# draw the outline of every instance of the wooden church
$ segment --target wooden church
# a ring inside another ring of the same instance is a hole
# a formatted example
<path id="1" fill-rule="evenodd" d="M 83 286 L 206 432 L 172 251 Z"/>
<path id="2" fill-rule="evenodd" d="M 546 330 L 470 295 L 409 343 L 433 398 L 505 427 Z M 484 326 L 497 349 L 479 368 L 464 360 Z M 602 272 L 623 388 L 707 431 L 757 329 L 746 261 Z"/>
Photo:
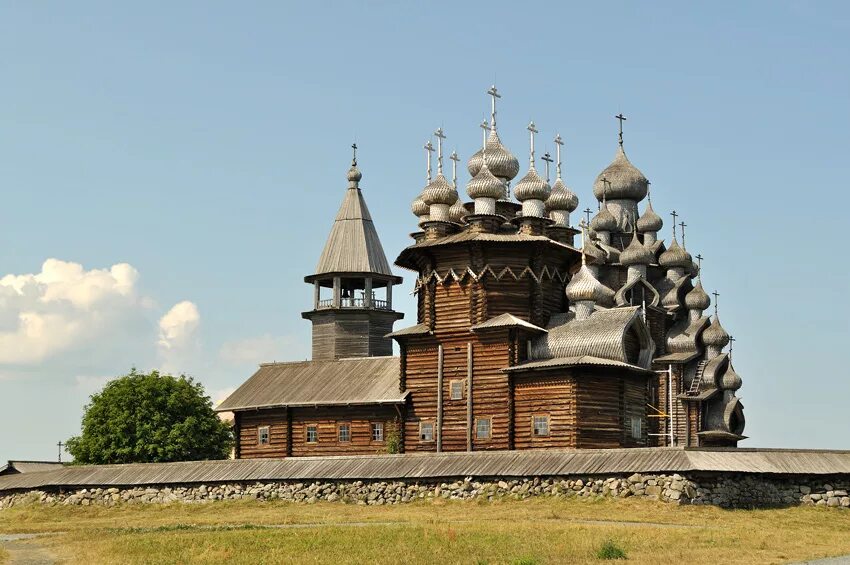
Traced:
<path id="1" fill-rule="evenodd" d="M 536 171 L 534 123 L 529 125 L 529 165 L 526 174 L 511 187 L 520 170 L 519 160 L 500 142 L 496 120 L 497 90 L 492 87 L 490 121 L 483 123 L 482 147 L 468 160 L 467 203 L 458 196 L 457 156 L 452 153 L 452 181 L 443 174 L 442 129 L 436 130 L 437 171 L 432 174 L 433 143 L 426 144 L 427 183 L 411 205 L 420 230 L 412 234 L 414 243 L 401 252 L 395 264 L 416 273 L 417 324 L 393 332 L 393 324 L 405 315 L 392 309 L 392 288 L 403 281 L 392 273 L 362 194 L 356 156 L 348 173 L 348 187 L 315 272 L 304 280 L 313 285 L 313 309 L 301 315 L 313 324 L 313 361 L 265 364 L 216 409 L 234 412 L 238 458 L 352 454 L 564 448 L 613 448 L 659 446 L 734 446 L 745 437 L 743 407 L 736 393 L 742 384 L 725 349 L 731 339 L 716 316 L 703 315 L 712 303 L 700 280 L 700 265 L 678 240 L 675 212 L 669 244 L 658 237 L 664 224 L 649 202 L 649 181 L 625 156 L 621 120 L 619 142 L 613 162 L 598 175 L 593 187 L 599 210 L 589 223 L 570 224 L 579 200 L 562 179 L 561 136 L 556 137 L 556 175 L 550 185 L 549 155 L 544 155 L 545 173 Z M 392 339 L 397 342 L 401 356 L 392 357 Z"/>

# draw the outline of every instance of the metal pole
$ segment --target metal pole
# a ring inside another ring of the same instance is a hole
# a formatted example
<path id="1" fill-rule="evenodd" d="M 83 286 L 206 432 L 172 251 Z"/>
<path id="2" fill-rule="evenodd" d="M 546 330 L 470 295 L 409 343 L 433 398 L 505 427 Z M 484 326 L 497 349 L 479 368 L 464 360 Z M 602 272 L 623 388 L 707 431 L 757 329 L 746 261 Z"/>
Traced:
<path id="1" fill-rule="evenodd" d="M 437 384 L 437 409 L 436 434 L 436 450 L 438 453 L 442 451 L 442 427 L 443 405 L 443 365 L 444 353 L 442 343 L 438 347 L 438 361 Z"/>
<path id="2" fill-rule="evenodd" d="M 467 401 L 467 451 L 472 451 L 473 443 L 473 385 L 473 344 L 468 341 L 467 356 L 467 381 L 466 385 Z"/>
<path id="3" fill-rule="evenodd" d="M 672 364 L 668 364 L 668 386 L 669 390 L 668 399 L 669 404 L 670 438 L 670 445 L 675 446 L 675 437 L 674 433 L 675 423 L 675 417 L 673 399 L 673 379 Z"/>

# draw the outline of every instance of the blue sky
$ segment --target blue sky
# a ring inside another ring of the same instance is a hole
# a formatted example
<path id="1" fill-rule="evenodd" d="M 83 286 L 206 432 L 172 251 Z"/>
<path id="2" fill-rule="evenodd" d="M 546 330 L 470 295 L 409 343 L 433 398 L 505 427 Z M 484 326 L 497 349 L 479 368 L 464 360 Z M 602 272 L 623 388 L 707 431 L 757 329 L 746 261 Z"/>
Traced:
<path id="1" fill-rule="evenodd" d="M 688 225 L 687 248 L 704 256 L 704 285 L 720 292 L 721 319 L 737 340 L 734 364 L 744 380 L 748 446 L 848 448 L 850 381 L 845 353 L 850 337 L 850 268 L 844 256 L 849 199 L 845 181 L 850 117 L 850 8 L 839 2 L 716 2 L 699 5 L 678 2 L 426 3 L 102 2 L 6 2 L 0 9 L 0 274 L 5 289 L 0 301 L 0 458 L 55 458 L 56 443 L 78 432 L 83 403 L 107 379 L 130 369 L 160 367 L 197 376 L 215 397 L 244 381 L 259 361 L 302 359 L 309 355 L 310 324 L 298 314 L 310 306 L 311 290 L 301 279 L 312 271 L 345 188 L 351 141 L 358 141 L 363 190 L 391 261 L 406 244 L 416 225 L 408 207 L 425 182 L 422 143 L 441 125 L 464 162 L 480 143 L 478 124 L 489 108 L 485 92 L 494 79 L 503 95 L 499 110 L 500 135 L 526 169 L 528 120 L 539 127 L 538 149 L 553 151 L 552 137 L 559 132 L 565 140 L 565 178 L 585 206 L 594 207 L 590 183 L 615 155 L 617 112 L 626 113 L 625 140 L 629 157 L 653 183 L 653 203 L 660 214 L 676 209 Z M 396 304 L 413 321 L 412 274 L 399 270 L 406 279 Z"/>

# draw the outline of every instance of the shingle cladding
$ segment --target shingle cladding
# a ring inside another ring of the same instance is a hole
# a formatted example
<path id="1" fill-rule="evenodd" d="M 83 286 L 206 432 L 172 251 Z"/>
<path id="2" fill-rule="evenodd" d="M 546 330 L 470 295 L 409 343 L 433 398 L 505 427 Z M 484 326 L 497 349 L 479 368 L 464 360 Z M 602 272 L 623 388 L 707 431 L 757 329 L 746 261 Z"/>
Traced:
<path id="1" fill-rule="evenodd" d="M 597 310 L 587 319 L 577 320 L 574 313 L 552 315 L 547 334 L 541 335 L 532 342 L 531 360 L 541 360 L 587 356 L 628 363 L 624 341 L 625 334 L 639 316 L 639 307 L 624 307 L 618 308 Z"/>
<path id="2" fill-rule="evenodd" d="M 359 188 L 348 188 L 346 192 L 317 265 L 315 275 L 335 273 L 368 273 L 393 276 L 391 270 L 364 198 Z"/>
<path id="3" fill-rule="evenodd" d="M 357 404 L 394 404 L 404 402 L 405 395 L 399 391 L 400 362 L 398 357 L 368 357 L 331 361 L 309 361 L 289 363 L 273 363 L 261 365 L 254 375 L 217 407 L 217 411 L 232 411 L 289 406 L 338 405 Z"/>

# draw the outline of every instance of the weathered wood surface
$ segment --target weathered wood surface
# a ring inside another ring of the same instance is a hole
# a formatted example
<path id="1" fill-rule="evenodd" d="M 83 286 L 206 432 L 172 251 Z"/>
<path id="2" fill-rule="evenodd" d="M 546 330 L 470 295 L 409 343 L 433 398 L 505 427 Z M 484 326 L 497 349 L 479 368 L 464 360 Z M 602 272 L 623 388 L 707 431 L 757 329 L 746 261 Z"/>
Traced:
<path id="1" fill-rule="evenodd" d="M 315 480 L 404 479 L 439 480 L 444 478 L 549 476 L 687 472 L 728 472 L 799 475 L 850 475 L 850 451 L 725 448 L 680 449 L 676 448 L 633 448 L 605 450 L 536 450 L 429 454 L 383 455 L 258 459 L 94 466 L 68 466 L 58 470 L 11 475 L 0 477 L 0 491 L 39 488 L 121 486 L 156 484 L 193 484 L 232 481 L 248 482 L 270 480 Z"/>

